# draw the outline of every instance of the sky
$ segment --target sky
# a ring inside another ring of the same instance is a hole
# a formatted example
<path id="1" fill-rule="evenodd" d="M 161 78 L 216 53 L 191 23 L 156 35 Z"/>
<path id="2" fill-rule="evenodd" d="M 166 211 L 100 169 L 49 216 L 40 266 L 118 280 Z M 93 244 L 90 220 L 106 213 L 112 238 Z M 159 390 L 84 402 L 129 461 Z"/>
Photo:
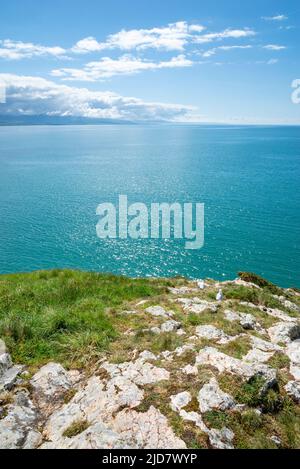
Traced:
<path id="1" fill-rule="evenodd" d="M 143 122 L 162 121 L 243 124 L 300 124 L 300 105 L 292 102 L 292 83 L 300 77 L 300 3 L 295 0 L 217 0 L 137 0 L 84 0 L 42 0 L 12 0 L 0 3 L 0 86 L 6 90 L 6 103 L 0 103 L 0 116 L 37 116 L 82 117 Z"/>

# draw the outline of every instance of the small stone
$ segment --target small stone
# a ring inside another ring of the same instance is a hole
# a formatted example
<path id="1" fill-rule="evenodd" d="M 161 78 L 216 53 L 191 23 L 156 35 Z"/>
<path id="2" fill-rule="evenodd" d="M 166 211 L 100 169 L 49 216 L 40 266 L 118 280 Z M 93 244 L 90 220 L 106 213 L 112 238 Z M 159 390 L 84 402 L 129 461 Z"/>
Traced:
<path id="1" fill-rule="evenodd" d="M 178 322 L 173 320 L 170 320 L 163 324 L 162 323 L 161 330 L 163 332 L 172 332 L 176 331 L 181 328 L 181 323 Z"/>
<path id="2" fill-rule="evenodd" d="M 146 309 L 145 312 L 150 314 L 155 317 L 159 317 L 170 318 L 175 314 L 171 311 L 169 311 L 167 312 L 163 307 L 159 306 L 153 306 Z"/>
<path id="3" fill-rule="evenodd" d="M 178 412 L 188 405 L 191 402 L 192 398 L 191 394 L 190 393 L 186 391 L 170 397 L 171 401 L 171 407 L 173 411 Z"/>
<path id="4" fill-rule="evenodd" d="M 139 358 L 145 361 L 152 360 L 156 360 L 157 358 L 153 353 L 148 351 L 143 351 L 145 352 L 140 353 Z"/>
<path id="5" fill-rule="evenodd" d="M 270 437 L 270 440 L 274 442 L 277 446 L 281 446 L 282 442 L 280 438 L 275 435 L 274 435 Z"/>
<path id="6" fill-rule="evenodd" d="M 194 375 L 194 376 L 198 375 L 198 368 L 196 366 L 188 365 L 183 368 L 182 367 L 182 372 L 187 375 Z"/>

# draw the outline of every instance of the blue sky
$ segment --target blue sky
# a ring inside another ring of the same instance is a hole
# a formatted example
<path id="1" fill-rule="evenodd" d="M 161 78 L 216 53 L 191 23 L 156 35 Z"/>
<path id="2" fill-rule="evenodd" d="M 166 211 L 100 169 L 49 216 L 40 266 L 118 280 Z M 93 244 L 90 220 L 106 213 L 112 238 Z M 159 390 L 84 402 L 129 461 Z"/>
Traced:
<path id="1" fill-rule="evenodd" d="M 146 1 L 56 0 L 38 2 L 34 0 L 12 0 L 1 4 L 0 19 L 0 81 L 6 85 L 8 103 L 0 105 L 0 114 L 8 114 L 76 116 L 148 121 L 163 120 L 192 122 L 263 123 L 300 123 L 300 105 L 293 104 L 291 97 L 293 80 L 300 78 L 300 20 L 300 4 L 295 0 L 238 1 L 234 0 L 219 1 L 183 0 Z"/>

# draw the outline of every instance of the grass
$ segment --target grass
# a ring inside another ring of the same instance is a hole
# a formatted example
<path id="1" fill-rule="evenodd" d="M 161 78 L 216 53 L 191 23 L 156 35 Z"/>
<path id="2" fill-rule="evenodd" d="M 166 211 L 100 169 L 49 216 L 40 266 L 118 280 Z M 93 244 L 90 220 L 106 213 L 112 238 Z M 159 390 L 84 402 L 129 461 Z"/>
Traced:
<path id="1" fill-rule="evenodd" d="M 282 290 L 278 287 L 269 281 L 265 279 L 254 273 L 245 272 L 241 272 L 238 274 L 242 281 L 243 280 L 254 284 L 269 291 L 273 294 L 277 295 L 281 295 L 282 294 Z"/>
<path id="2" fill-rule="evenodd" d="M 74 422 L 69 428 L 68 428 L 64 431 L 63 436 L 67 438 L 72 438 L 82 433 L 89 428 L 90 424 L 85 420 L 82 420 Z"/>
<path id="3" fill-rule="evenodd" d="M 5 340 L 14 361 L 28 365 L 39 365 L 53 360 L 61 362 L 64 366 L 85 366 L 92 361 L 96 361 L 104 350 L 108 349 L 110 343 L 117 338 L 119 321 L 116 316 L 116 311 L 125 305 L 135 300 L 151 298 L 164 292 L 169 281 L 165 280 L 160 281 L 140 279 L 136 280 L 110 275 L 63 270 L 56 270 L 24 274 L 4 275 L 0 276 L 0 335 Z"/>

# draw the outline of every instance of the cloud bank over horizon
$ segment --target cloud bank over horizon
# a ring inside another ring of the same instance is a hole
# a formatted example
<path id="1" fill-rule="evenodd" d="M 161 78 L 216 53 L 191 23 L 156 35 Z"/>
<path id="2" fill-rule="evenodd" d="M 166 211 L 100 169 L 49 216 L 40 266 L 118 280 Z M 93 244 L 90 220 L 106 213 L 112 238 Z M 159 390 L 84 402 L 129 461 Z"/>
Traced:
<path id="1" fill-rule="evenodd" d="M 0 81 L 6 89 L 6 103 L 0 106 L 0 116 L 36 116 L 59 117 L 76 117 L 98 119 L 110 119 L 141 122 L 150 121 L 180 121 L 189 120 L 196 111 L 196 107 L 177 104 L 171 104 L 156 102 L 146 102 L 140 99 L 132 97 L 125 97 L 112 92 L 91 91 L 86 88 L 77 88 L 55 83 L 43 78 L 10 74 L 0 74 Z"/>

